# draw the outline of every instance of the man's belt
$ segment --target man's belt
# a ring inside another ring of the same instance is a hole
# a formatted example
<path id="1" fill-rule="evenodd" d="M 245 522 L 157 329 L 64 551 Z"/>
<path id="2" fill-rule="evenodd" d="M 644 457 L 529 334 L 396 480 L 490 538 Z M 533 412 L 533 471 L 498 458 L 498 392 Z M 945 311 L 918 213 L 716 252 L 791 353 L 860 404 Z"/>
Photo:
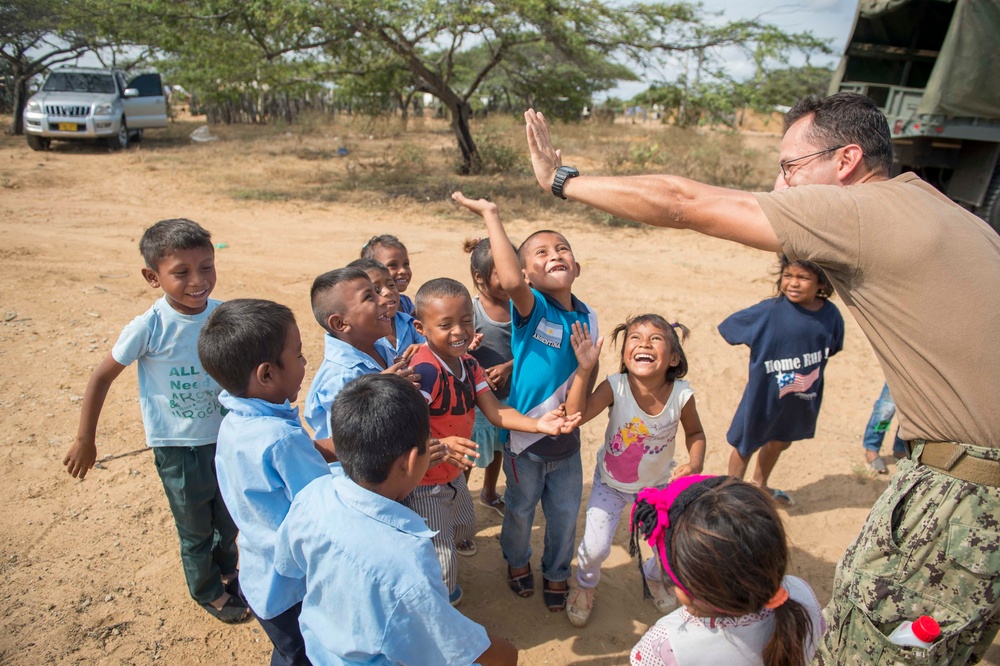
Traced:
<path id="1" fill-rule="evenodd" d="M 923 449 L 919 457 L 919 463 L 953 477 L 976 484 L 1000 487 L 1000 461 L 987 460 L 970 456 L 962 445 L 953 442 L 925 441 Z M 914 440 L 915 445 L 922 440 Z"/>

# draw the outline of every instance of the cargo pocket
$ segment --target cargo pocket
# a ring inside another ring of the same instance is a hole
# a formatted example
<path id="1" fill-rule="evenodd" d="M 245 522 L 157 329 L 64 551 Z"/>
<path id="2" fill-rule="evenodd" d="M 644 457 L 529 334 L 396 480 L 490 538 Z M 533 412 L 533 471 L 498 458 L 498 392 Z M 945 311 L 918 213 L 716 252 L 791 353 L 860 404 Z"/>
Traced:
<path id="1" fill-rule="evenodd" d="M 918 664 L 929 666 L 948 664 L 956 650 L 961 634 L 970 624 L 970 617 L 958 609 L 941 603 L 910 589 L 896 585 L 889 579 L 862 575 L 856 581 L 857 599 L 852 601 L 839 637 L 839 663 L 848 664 L 887 666 Z M 924 614 L 933 616 L 941 627 L 942 635 L 930 648 L 899 646 L 889 641 L 888 636 L 898 625 L 907 620 L 912 621 Z"/>
<path id="2" fill-rule="evenodd" d="M 895 474 L 890 487 L 876 503 L 861 534 L 845 556 L 846 570 L 877 576 L 894 577 L 900 572 L 904 559 L 899 540 L 900 527 L 912 505 L 916 501 L 914 488 L 921 479 L 921 474 Z"/>

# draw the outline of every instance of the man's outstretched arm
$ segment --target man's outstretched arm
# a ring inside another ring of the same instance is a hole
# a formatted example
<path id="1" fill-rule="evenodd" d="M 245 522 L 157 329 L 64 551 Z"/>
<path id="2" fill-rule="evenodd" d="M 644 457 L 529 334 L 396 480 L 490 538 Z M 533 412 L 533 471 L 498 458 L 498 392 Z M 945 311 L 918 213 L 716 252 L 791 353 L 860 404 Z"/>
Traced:
<path id="1" fill-rule="evenodd" d="M 616 216 L 654 226 L 693 230 L 707 235 L 732 241 L 763 250 L 779 252 L 781 248 L 777 236 L 754 196 L 750 193 L 707 185 L 686 178 L 664 175 L 651 175 L 616 177 L 581 176 L 566 181 L 563 187 L 563 196 Z M 527 139 L 536 178 L 543 190 L 550 192 L 556 169 L 562 164 L 560 151 L 554 148 L 544 116 L 529 109 L 525 114 Z"/>

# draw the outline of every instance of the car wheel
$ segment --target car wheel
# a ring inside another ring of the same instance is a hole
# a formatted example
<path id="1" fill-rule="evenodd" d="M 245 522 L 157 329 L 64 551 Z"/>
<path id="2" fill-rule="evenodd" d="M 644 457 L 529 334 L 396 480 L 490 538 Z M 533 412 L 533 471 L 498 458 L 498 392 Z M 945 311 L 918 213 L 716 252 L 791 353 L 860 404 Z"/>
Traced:
<path id="1" fill-rule="evenodd" d="M 125 149 L 129 146 L 130 138 L 130 134 L 124 119 L 123 117 L 118 131 L 116 135 L 107 139 L 108 146 L 113 150 Z"/>
<path id="2" fill-rule="evenodd" d="M 50 139 L 27 134 L 26 137 L 28 145 L 32 150 L 39 151 L 43 151 L 48 149 L 50 145 Z"/>

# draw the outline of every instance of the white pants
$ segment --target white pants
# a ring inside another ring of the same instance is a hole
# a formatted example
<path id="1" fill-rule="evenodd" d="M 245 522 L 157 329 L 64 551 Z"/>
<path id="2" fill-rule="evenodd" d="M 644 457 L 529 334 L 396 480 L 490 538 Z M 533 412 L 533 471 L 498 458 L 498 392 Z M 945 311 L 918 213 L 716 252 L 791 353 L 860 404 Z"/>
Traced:
<path id="1" fill-rule="evenodd" d="M 586 513 L 585 531 L 577 552 L 578 561 L 577 582 L 580 588 L 595 588 L 600 580 L 601 566 L 610 554 L 612 541 L 624 509 L 630 509 L 636 498 L 637 493 L 626 493 L 607 486 L 602 482 L 599 471 L 595 469 L 592 489 Z M 660 571 L 654 556 L 646 560 L 643 565 L 644 574 L 649 581 L 661 581 Z"/>

